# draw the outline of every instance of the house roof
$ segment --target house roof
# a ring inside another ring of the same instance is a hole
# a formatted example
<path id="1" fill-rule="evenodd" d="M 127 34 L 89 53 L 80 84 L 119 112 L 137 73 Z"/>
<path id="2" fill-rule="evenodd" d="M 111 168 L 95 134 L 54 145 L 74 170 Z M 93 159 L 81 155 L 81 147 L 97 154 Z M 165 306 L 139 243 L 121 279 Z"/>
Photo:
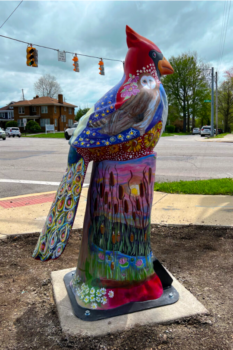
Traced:
<path id="1" fill-rule="evenodd" d="M 37 97 L 31 100 L 25 100 L 17 102 L 12 105 L 13 107 L 22 106 L 32 106 L 49 105 L 73 107 L 77 107 L 78 106 L 65 102 L 62 103 L 62 104 L 57 101 L 59 100 L 49 97 L 46 96 L 42 97 Z"/>
<path id="2" fill-rule="evenodd" d="M 5 106 L 0 108 L 0 111 L 12 110 L 13 109 L 9 107 L 12 107 L 15 102 L 13 102 L 9 103 L 9 104 Z"/>

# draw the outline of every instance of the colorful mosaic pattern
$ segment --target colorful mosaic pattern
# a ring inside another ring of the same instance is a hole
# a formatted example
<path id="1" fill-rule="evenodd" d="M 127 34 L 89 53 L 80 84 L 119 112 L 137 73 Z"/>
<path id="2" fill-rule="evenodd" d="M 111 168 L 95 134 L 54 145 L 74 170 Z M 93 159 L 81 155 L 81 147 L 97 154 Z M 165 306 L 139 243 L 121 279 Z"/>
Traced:
<path id="1" fill-rule="evenodd" d="M 135 139 L 128 139 L 124 142 L 120 144 L 112 145 L 106 145 L 106 147 L 86 148 L 82 149 L 81 147 L 77 149 L 78 153 L 82 155 L 87 162 L 92 161 L 99 161 L 108 159 L 109 160 L 130 160 L 152 154 L 154 148 L 159 140 L 162 130 L 162 126 L 163 128 L 162 122 L 159 122 L 149 131 L 146 134 Z"/>
<path id="2" fill-rule="evenodd" d="M 67 170 L 58 189 L 56 196 L 53 202 L 48 216 L 43 229 L 33 253 L 34 258 L 44 261 L 50 259 L 56 259 L 61 255 L 65 248 L 69 238 L 70 229 L 72 228 L 80 195 L 85 173 L 85 169 L 84 160 L 81 158 L 77 163 L 67 167 Z"/>

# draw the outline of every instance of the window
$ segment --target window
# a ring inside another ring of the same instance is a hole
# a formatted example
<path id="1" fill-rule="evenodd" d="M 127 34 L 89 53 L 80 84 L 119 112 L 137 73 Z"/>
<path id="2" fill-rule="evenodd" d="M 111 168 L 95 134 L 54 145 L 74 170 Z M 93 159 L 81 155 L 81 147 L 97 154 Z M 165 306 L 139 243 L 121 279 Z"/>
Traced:
<path id="1" fill-rule="evenodd" d="M 54 106 L 54 113 L 57 113 L 56 106 Z"/>
<path id="2" fill-rule="evenodd" d="M 46 106 L 41 106 L 41 113 L 45 114 L 48 113 L 48 107 Z"/>
<path id="3" fill-rule="evenodd" d="M 54 124 L 56 128 L 57 126 L 57 119 L 54 119 Z"/>
<path id="4" fill-rule="evenodd" d="M 47 119 L 42 118 L 41 120 L 40 118 L 40 125 L 41 127 L 45 127 L 45 125 L 50 125 L 50 119 L 49 118 Z"/>
<path id="5" fill-rule="evenodd" d="M 69 108 L 69 113 L 71 116 L 72 112 L 72 108 Z"/>
<path id="6" fill-rule="evenodd" d="M 23 107 L 18 107 L 18 113 L 21 114 L 25 114 L 25 108 Z"/>
<path id="7" fill-rule="evenodd" d="M 68 126 L 71 127 L 73 126 L 73 121 L 74 120 L 70 119 L 68 121 Z"/>
<path id="8" fill-rule="evenodd" d="M 24 120 L 20 119 L 16 122 L 18 122 L 18 127 L 23 127 L 24 126 L 23 121 Z"/>
<path id="9" fill-rule="evenodd" d="M 66 107 L 64 107 L 64 111 L 66 111 Z"/>
<path id="10" fill-rule="evenodd" d="M 36 107 L 32 107 L 32 112 L 36 112 Z"/>
<path id="11" fill-rule="evenodd" d="M 62 122 L 66 122 L 66 115 L 61 115 L 61 120 Z"/>

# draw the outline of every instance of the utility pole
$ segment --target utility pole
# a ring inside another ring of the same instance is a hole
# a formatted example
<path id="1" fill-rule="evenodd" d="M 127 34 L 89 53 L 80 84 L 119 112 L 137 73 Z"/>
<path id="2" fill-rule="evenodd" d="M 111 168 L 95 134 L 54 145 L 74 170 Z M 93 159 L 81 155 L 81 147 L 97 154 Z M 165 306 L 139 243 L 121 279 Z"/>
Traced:
<path id="1" fill-rule="evenodd" d="M 22 94 L 23 100 L 25 100 L 24 95 L 24 90 L 22 88 Z"/>
<path id="2" fill-rule="evenodd" d="M 216 71 L 216 137 L 218 134 L 218 75 Z"/>
<path id="3" fill-rule="evenodd" d="M 215 136 L 214 135 L 214 67 L 212 67 L 211 84 L 211 90 L 212 88 L 211 95 L 211 137 Z"/>

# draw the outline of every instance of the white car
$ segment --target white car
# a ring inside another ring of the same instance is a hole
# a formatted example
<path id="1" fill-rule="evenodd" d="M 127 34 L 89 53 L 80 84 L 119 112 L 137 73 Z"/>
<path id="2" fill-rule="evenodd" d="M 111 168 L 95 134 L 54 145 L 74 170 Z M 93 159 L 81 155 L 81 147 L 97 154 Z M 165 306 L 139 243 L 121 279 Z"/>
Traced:
<path id="1" fill-rule="evenodd" d="M 195 134 L 200 134 L 201 131 L 200 128 L 193 128 L 193 133 L 192 131 L 193 136 Z"/>
<path id="2" fill-rule="evenodd" d="M 211 126 L 203 126 L 201 129 L 201 137 L 204 136 L 211 136 Z M 216 134 L 216 129 L 214 129 L 214 134 Z"/>
<path id="3" fill-rule="evenodd" d="M 21 133 L 19 128 L 17 127 L 9 127 L 7 128 L 6 128 L 5 132 L 8 137 L 12 137 L 11 136 L 13 137 L 18 136 L 16 137 L 21 137 Z"/>
<path id="4" fill-rule="evenodd" d="M 78 126 L 79 122 L 75 122 L 71 128 L 67 128 L 64 133 L 66 140 L 69 140 L 71 137 L 73 133 L 77 126 Z"/>

